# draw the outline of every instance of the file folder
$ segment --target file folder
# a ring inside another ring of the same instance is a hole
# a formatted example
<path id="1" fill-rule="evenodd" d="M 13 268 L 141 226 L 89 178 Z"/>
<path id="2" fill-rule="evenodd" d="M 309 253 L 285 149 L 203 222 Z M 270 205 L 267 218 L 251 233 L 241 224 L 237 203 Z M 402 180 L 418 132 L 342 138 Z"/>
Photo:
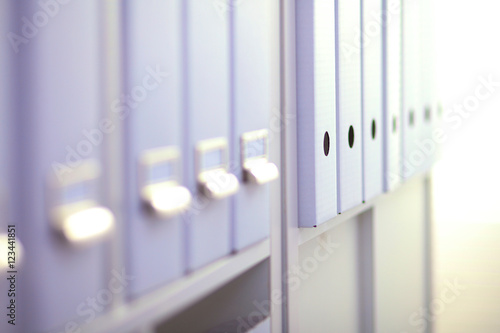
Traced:
<path id="1" fill-rule="evenodd" d="M 181 276 L 185 272 L 184 251 L 184 232 L 181 214 L 187 210 L 191 201 L 191 194 L 182 184 L 181 146 L 182 142 L 182 58 L 181 10 L 182 2 L 178 0 L 128 0 L 124 3 L 125 9 L 125 93 L 138 96 L 126 119 L 126 149 L 124 165 L 126 166 L 126 229 L 126 259 L 130 273 L 136 278 L 130 283 L 130 295 L 135 297 L 160 286 Z"/>
<path id="2" fill-rule="evenodd" d="M 86 300 L 90 297 L 97 297 L 101 291 L 108 288 L 107 276 L 111 276 L 105 243 L 105 239 L 114 226 L 114 214 L 101 204 L 104 191 L 100 174 L 102 145 L 105 135 L 103 128 L 110 129 L 103 113 L 100 58 L 101 34 L 99 20 L 100 0 L 77 0 L 68 5 L 27 44 L 22 45 L 16 58 L 17 92 L 16 117 L 14 126 L 16 152 L 15 185 L 12 190 L 14 220 L 17 221 L 17 232 L 25 250 L 22 270 L 18 286 L 19 313 L 29 314 L 29 319 L 19 316 L 20 331 L 28 332 L 62 331 L 69 321 L 79 328 L 90 316 L 81 313 L 89 310 Z M 24 1 L 16 5 L 15 17 L 31 17 L 39 8 L 37 2 Z M 104 301 L 95 315 L 104 314 L 111 303 Z M 21 31 L 23 22 L 18 21 L 13 31 Z"/>
<path id="3" fill-rule="evenodd" d="M 386 13 L 389 8 L 396 8 L 393 15 L 384 17 L 383 31 L 384 41 L 384 67 L 384 128 L 384 190 L 389 191 L 395 189 L 401 182 L 401 175 L 402 171 L 401 162 L 401 113 L 401 54 L 402 50 L 401 41 L 401 0 L 383 0 L 383 12 Z"/>
<path id="4" fill-rule="evenodd" d="M 210 1 L 198 0 L 189 0 L 184 2 L 184 25 L 185 57 L 184 72 L 186 92 L 184 99 L 185 105 L 184 124 L 184 157 L 185 177 L 188 188 L 194 195 L 192 209 L 186 214 L 187 234 L 187 264 L 190 271 L 201 267 L 230 253 L 231 249 L 231 235 L 230 198 L 238 189 L 238 182 L 234 174 L 234 167 L 230 169 L 235 157 L 229 155 L 230 119 L 230 36 L 229 32 L 230 22 L 229 10 L 215 6 Z"/>
<path id="5" fill-rule="evenodd" d="M 305 0 L 296 2 L 296 67 L 297 113 L 298 205 L 299 227 L 314 227 L 327 221 L 337 215 L 337 183 L 336 174 L 337 170 L 336 159 L 337 152 L 336 143 L 336 113 L 335 22 L 335 1 Z"/>
<path id="6" fill-rule="evenodd" d="M 382 54 L 382 38 L 381 34 L 377 32 L 380 28 L 382 5 L 381 0 L 364 0 L 362 3 L 362 42 L 363 48 L 361 48 L 362 56 L 362 102 L 363 124 L 363 201 L 368 200 L 383 192 L 383 146 L 382 97 L 383 93 L 382 78 L 383 69 Z"/>
<path id="7" fill-rule="evenodd" d="M 278 178 L 278 169 L 269 159 L 269 141 L 274 134 L 269 130 L 271 113 L 279 109 L 279 2 L 274 0 L 257 0 L 238 3 L 231 12 L 233 25 L 232 42 L 232 100 L 233 107 L 232 154 L 234 161 L 235 172 L 241 184 L 240 190 L 233 198 L 233 249 L 238 250 L 268 237 L 270 230 L 270 193 L 269 182 Z"/>
<path id="8" fill-rule="evenodd" d="M 421 170 L 426 160 L 425 154 L 420 150 L 419 143 L 424 127 L 425 119 L 421 115 L 423 107 L 421 101 L 421 85 L 420 74 L 423 69 L 420 65 L 420 54 L 421 46 L 419 42 L 420 38 L 420 25 L 419 16 L 420 2 L 404 0 L 402 2 L 403 41 L 402 64 L 402 88 L 403 86 L 401 127 L 402 133 L 402 176 L 405 180 L 410 178 Z"/>
<path id="9" fill-rule="evenodd" d="M 352 51 L 360 41 L 359 30 L 361 26 L 360 18 L 361 14 L 360 1 L 344 0 L 338 0 L 337 15 L 338 40 L 337 51 L 338 80 L 337 89 L 337 175 L 338 197 L 338 212 L 340 213 L 362 203 L 362 192 L 363 188 L 362 177 L 362 148 L 363 144 L 362 135 L 361 104 L 361 54 L 357 51 Z"/>
<path id="10" fill-rule="evenodd" d="M 437 152 L 440 144 L 433 139 L 433 132 L 439 125 L 439 103 L 437 102 L 436 85 L 436 79 L 434 76 L 435 63 L 434 65 L 434 42 L 433 38 L 434 32 L 432 14 L 432 1 L 426 0 L 420 3 L 421 8 L 420 29 L 420 41 L 422 46 L 420 55 L 422 63 L 422 69 L 419 77 L 421 86 L 422 100 L 422 104 L 420 110 L 420 117 L 423 124 L 419 140 L 420 144 L 420 149 L 425 156 L 425 160 L 421 168 L 421 172 L 429 171 L 437 156 Z"/>

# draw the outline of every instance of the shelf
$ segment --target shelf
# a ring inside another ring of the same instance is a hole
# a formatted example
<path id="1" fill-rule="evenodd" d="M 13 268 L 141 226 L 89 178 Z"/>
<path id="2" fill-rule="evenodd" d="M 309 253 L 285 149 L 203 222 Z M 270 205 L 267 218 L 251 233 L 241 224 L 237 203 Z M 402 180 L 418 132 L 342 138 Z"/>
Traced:
<path id="1" fill-rule="evenodd" d="M 367 211 L 373 207 L 373 202 L 377 199 L 375 199 L 355 207 L 342 213 L 322 224 L 316 227 L 312 228 L 299 228 L 299 244 L 300 245 L 312 239 L 337 226 L 354 217 Z"/>
<path id="2" fill-rule="evenodd" d="M 424 171 L 415 175 L 409 180 L 402 182 L 400 186 L 392 191 L 381 194 L 363 204 L 357 206 L 340 214 L 326 222 L 314 228 L 299 228 L 299 245 L 304 243 L 339 225 L 363 213 L 375 206 L 377 202 L 384 199 L 388 193 L 396 192 L 406 184 L 414 182 L 419 182 L 428 177 L 429 177 L 429 171 Z"/>
<path id="3" fill-rule="evenodd" d="M 112 310 L 81 329 L 83 333 L 91 332 L 96 333 L 109 333 L 114 332 L 119 333 L 128 332 L 134 329 L 164 321 L 174 316 L 235 278 L 264 260 L 270 256 L 270 240 L 265 240 L 237 253 L 223 258 L 172 283 L 145 296 Z"/>

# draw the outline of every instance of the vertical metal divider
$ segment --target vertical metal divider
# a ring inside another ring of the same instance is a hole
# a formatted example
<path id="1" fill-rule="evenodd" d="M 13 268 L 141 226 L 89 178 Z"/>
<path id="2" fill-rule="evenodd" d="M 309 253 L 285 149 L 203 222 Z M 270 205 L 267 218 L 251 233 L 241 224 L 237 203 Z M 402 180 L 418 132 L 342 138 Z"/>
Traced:
<path id="1" fill-rule="evenodd" d="M 339 0 L 334 0 L 334 6 L 335 46 L 335 93 L 335 122 L 336 126 L 335 128 L 336 146 L 335 151 L 337 155 L 336 162 L 336 191 L 337 211 L 340 216 L 341 212 L 341 205 L 340 196 L 341 190 L 340 186 L 341 182 L 340 177 L 340 171 L 341 167 L 339 158 L 341 149 L 340 144 L 341 140 L 340 133 L 341 131 L 339 113 L 340 115 L 340 92 L 340 82 L 339 78 L 340 68 L 340 53 L 339 18 Z"/>
<path id="2" fill-rule="evenodd" d="M 374 327 L 375 314 L 374 303 L 374 256 L 373 231 L 374 217 L 373 208 L 358 216 L 357 221 L 358 226 L 357 231 L 358 235 L 357 240 L 357 248 L 358 252 L 357 256 L 358 262 L 358 291 L 360 331 L 364 333 L 374 333 Z"/>
<path id="3" fill-rule="evenodd" d="M 434 227 L 432 215 L 433 208 L 432 199 L 432 173 L 428 173 L 424 180 L 424 233 L 423 237 L 424 245 L 424 269 L 425 267 L 424 276 L 424 304 L 431 304 L 433 296 L 433 277 L 434 273 L 433 268 L 434 268 L 433 261 L 434 231 Z M 434 329 L 433 320 L 427 321 L 426 333 L 434 333 Z"/>
<path id="4" fill-rule="evenodd" d="M 401 4 L 400 35 L 400 70 L 400 89 L 399 93 L 400 97 L 400 109 L 399 113 L 400 142 L 401 152 L 400 150 L 401 162 L 399 167 L 399 171 L 401 176 L 401 182 L 403 183 L 406 181 L 404 177 L 404 158 L 406 153 L 405 148 L 405 137 L 406 133 L 404 124 L 402 123 L 406 120 L 404 116 L 405 110 L 404 111 L 405 104 L 404 100 L 405 98 L 404 89 L 405 66 L 404 45 L 404 28 L 405 26 L 404 21 L 405 1 L 401 0 Z"/>
<path id="5" fill-rule="evenodd" d="M 362 158 L 362 196 L 363 204 L 365 203 L 366 193 L 366 189 L 365 182 L 366 184 L 365 170 L 366 166 L 365 157 L 365 130 L 365 116 L 366 118 L 365 101 L 364 97 L 365 95 L 365 91 L 364 86 L 365 80 L 364 69 L 365 71 L 364 60 L 365 56 L 364 47 L 364 7 L 365 5 L 364 0 L 360 0 L 360 32 L 361 30 L 360 39 L 360 66 L 361 78 L 360 82 L 361 90 L 360 97 L 361 95 L 361 138 L 362 146 L 361 150 Z"/>
<path id="6" fill-rule="evenodd" d="M 235 60 L 235 10 L 230 10 L 228 15 L 229 17 L 229 50 L 230 54 L 229 59 L 229 87 L 230 91 L 229 96 L 230 101 L 229 104 L 229 122 L 230 126 L 229 133 L 229 140 L 230 144 L 228 148 L 230 159 L 236 159 L 240 157 L 237 154 L 237 149 L 234 142 L 238 140 L 236 132 L 236 127 L 237 117 L 235 107 L 235 67 L 236 69 Z M 235 196 L 231 196 L 229 200 L 230 202 L 229 206 L 230 224 L 230 243 L 231 253 L 235 252 L 236 243 L 235 239 L 236 235 L 236 200 Z M 235 6 L 234 0 L 229 0 L 230 8 Z"/>
<path id="7" fill-rule="evenodd" d="M 290 290 L 287 281 L 288 268 L 298 264 L 299 260 L 298 248 L 299 244 L 297 182 L 297 144 L 296 110 L 295 35 L 295 0 L 281 0 L 281 76 L 281 116 L 282 120 L 281 153 L 282 175 L 281 189 L 282 195 L 282 249 L 283 253 L 282 266 L 283 310 L 283 332 L 295 333 L 299 330 L 298 319 L 299 321 L 298 292 Z"/>
<path id="8" fill-rule="evenodd" d="M 123 4 L 121 0 L 105 0 L 100 3 L 101 9 L 101 19 L 102 32 L 101 47 L 103 60 L 102 65 L 103 99 L 103 115 L 111 120 L 115 127 L 104 142 L 104 158 L 105 164 L 103 172 L 106 183 L 106 203 L 116 216 L 116 225 L 109 244 L 109 262 L 106 281 L 110 279 L 113 270 L 120 272 L 125 269 L 124 250 L 123 197 L 123 188 L 124 178 L 123 169 L 124 133 L 124 121 L 117 112 L 113 112 L 113 103 L 118 100 L 123 91 L 122 78 L 123 74 L 122 49 L 122 12 Z M 118 308 L 126 302 L 126 292 L 114 295 L 111 310 Z"/>
<path id="9" fill-rule="evenodd" d="M 390 190 L 388 184 L 387 177 L 388 179 L 388 161 L 389 155 L 387 150 L 388 144 L 388 130 L 387 122 L 388 124 L 387 109 L 388 104 L 387 95 L 387 26 L 387 17 L 383 15 L 382 20 L 382 25 L 381 29 L 382 37 L 382 127 L 382 143 L 383 147 L 382 152 L 383 186 L 383 192 L 387 192 Z M 387 0 L 382 0 L 382 13 L 387 13 Z"/>
<path id="10" fill-rule="evenodd" d="M 273 82 L 273 86 L 277 86 L 278 92 L 277 109 L 270 110 L 271 113 L 269 126 L 270 130 L 270 144 L 269 148 L 271 161 L 274 161 L 280 171 L 280 176 L 279 181 L 272 182 L 270 185 L 271 200 L 270 207 L 270 256 L 269 260 L 270 264 L 270 286 L 269 290 L 271 325 L 271 332 L 276 333 L 284 332 L 285 325 L 283 320 L 285 317 L 282 279 L 284 270 L 283 268 L 284 244 L 284 226 L 283 221 L 285 215 L 283 211 L 285 194 L 283 184 L 285 177 L 285 164 L 282 156 L 284 149 L 285 141 L 283 135 L 285 128 L 283 120 L 284 116 L 283 90 L 284 91 L 282 75 L 283 75 L 282 58 L 284 54 L 282 26 L 284 20 L 282 13 L 282 2 L 285 0 L 277 0 L 278 30 L 276 36 L 278 45 L 278 50 L 277 63 L 273 64 L 276 68 L 276 82 Z M 274 295 L 282 295 L 278 298 Z"/>

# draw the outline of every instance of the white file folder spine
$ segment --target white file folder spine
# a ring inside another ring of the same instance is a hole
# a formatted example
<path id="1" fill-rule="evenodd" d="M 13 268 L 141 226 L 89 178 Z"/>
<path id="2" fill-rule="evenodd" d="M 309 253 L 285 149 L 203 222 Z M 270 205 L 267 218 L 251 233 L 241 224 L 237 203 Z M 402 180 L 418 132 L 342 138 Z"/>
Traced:
<path id="1" fill-rule="evenodd" d="M 58 16 L 50 21 L 36 37 L 20 47 L 16 62 L 16 92 L 15 134 L 14 148 L 16 152 L 14 175 L 17 185 L 13 192 L 14 199 L 13 218 L 19 223 L 17 232 L 23 242 L 25 260 L 19 282 L 19 304 L 23 305 L 19 310 L 30 315 L 29 320 L 20 320 L 21 331 L 26 332 L 62 331 L 67 323 L 74 321 L 76 326 L 82 324 L 84 319 L 75 311 L 86 298 L 93 297 L 106 288 L 105 280 L 112 274 L 112 267 L 105 268 L 108 258 L 104 242 L 82 237 L 95 235 L 113 225 L 112 213 L 98 204 L 103 202 L 105 190 L 102 179 L 98 177 L 102 164 L 102 143 L 105 135 L 102 128 L 104 113 L 101 102 L 102 92 L 102 69 L 100 65 L 101 37 L 99 20 L 100 2 L 96 0 L 75 0 L 65 7 Z M 30 16 L 39 9 L 37 2 L 16 2 L 16 17 Z M 21 31 L 23 22 L 16 20 L 12 30 L 17 33 Z M 105 313 L 109 307 L 102 307 L 100 314 Z"/>
<path id="2" fill-rule="evenodd" d="M 298 167 L 299 221 L 300 227 L 312 227 L 323 223 L 337 215 L 336 181 L 336 151 L 335 78 L 335 0 L 322 1 L 318 0 L 297 0 L 296 5 L 296 12 L 297 86 Z"/>
<path id="3" fill-rule="evenodd" d="M 438 111 L 439 106 L 437 101 L 436 84 L 436 80 L 434 76 L 435 69 L 434 58 L 434 32 L 432 11 L 433 1 L 429 0 L 424 0 L 419 2 L 421 9 L 421 13 L 419 29 L 420 35 L 421 49 L 420 57 L 422 60 L 422 69 L 418 78 L 421 85 L 422 99 L 420 111 L 420 116 L 423 124 L 419 140 L 419 149 L 425 157 L 425 161 L 420 168 L 422 172 L 428 171 L 431 167 L 437 155 L 438 143 L 433 140 L 433 132 L 438 125 L 440 115 Z"/>
<path id="4" fill-rule="evenodd" d="M 213 2 L 202 0 L 183 0 L 184 42 L 184 76 L 185 82 L 184 109 L 184 171 L 185 183 L 194 196 L 192 209 L 185 216 L 187 236 L 187 267 L 190 271 L 201 267 L 230 253 L 231 249 L 230 238 L 230 198 L 211 199 L 201 191 L 199 182 L 205 157 L 215 157 L 218 165 L 223 156 L 225 168 L 233 157 L 228 155 L 227 142 L 230 132 L 230 85 L 230 57 L 229 10 L 215 6 Z M 206 148 L 218 146 L 214 149 Z M 205 186 L 205 190 L 211 190 Z"/>
<path id="5" fill-rule="evenodd" d="M 384 66 L 384 108 L 384 190 L 389 191 L 397 187 L 401 182 L 401 118 L 401 28 L 401 0 L 383 0 L 383 13 L 388 13 L 384 18 L 383 28 L 384 46 Z M 392 12 L 387 12 L 390 7 Z"/>
<path id="6" fill-rule="evenodd" d="M 382 4 L 380 0 L 362 0 L 362 41 L 360 50 L 362 55 L 362 99 L 363 121 L 363 200 L 366 201 L 383 192 L 383 149 L 382 130 L 383 126 L 382 121 L 382 96 L 383 92 L 382 77 L 383 70 L 382 65 L 382 37 L 380 33 L 380 23 L 382 19 Z"/>
<path id="7" fill-rule="evenodd" d="M 419 20 L 419 2 L 403 0 L 402 5 L 402 32 L 403 36 L 402 45 L 402 113 L 401 121 L 402 137 L 402 159 L 401 163 L 403 179 L 407 180 L 421 169 L 426 159 L 419 149 L 417 142 L 420 138 L 425 120 L 422 115 L 423 106 L 421 102 L 420 85 L 419 76 L 422 68 L 420 67 Z"/>
<path id="8" fill-rule="evenodd" d="M 271 113 L 279 111 L 279 0 L 254 0 L 241 2 L 235 1 L 231 11 L 232 33 L 231 45 L 232 51 L 232 119 L 231 141 L 234 171 L 241 184 L 240 191 L 232 197 L 233 243 L 233 250 L 239 250 L 269 236 L 270 228 L 270 186 L 268 182 L 260 183 L 260 179 L 251 179 L 247 176 L 250 171 L 248 167 L 254 161 L 263 166 L 267 163 L 271 171 L 277 171 L 275 165 L 268 161 L 270 140 L 278 135 L 270 126 Z"/>
<path id="9" fill-rule="evenodd" d="M 184 271 L 182 220 L 179 215 L 164 217 L 158 215 L 141 194 L 149 186 L 160 183 L 148 176 L 156 166 L 157 178 L 167 178 L 166 170 L 171 164 L 176 174 L 180 174 L 180 161 L 149 163 L 144 163 L 144 158 L 153 151 L 161 158 L 162 150 L 168 153 L 169 148 L 180 152 L 181 138 L 182 103 L 181 34 L 181 0 L 128 0 L 124 2 L 125 10 L 124 24 L 125 30 L 125 94 L 133 94 L 142 89 L 147 95 L 143 100 L 137 101 L 130 113 L 124 120 L 126 124 L 126 157 L 124 163 L 127 172 L 126 183 L 126 237 L 128 254 L 126 256 L 127 267 L 136 278 L 130 283 L 130 295 L 136 297 L 182 275 Z M 171 178 L 177 180 L 179 176 Z"/>
<path id="10" fill-rule="evenodd" d="M 342 212 L 362 203 L 362 143 L 361 104 L 361 53 L 352 51 L 360 44 L 361 12 L 360 1 L 344 0 L 337 0 L 337 7 L 337 87 L 337 175 L 338 197 L 338 211 Z"/>

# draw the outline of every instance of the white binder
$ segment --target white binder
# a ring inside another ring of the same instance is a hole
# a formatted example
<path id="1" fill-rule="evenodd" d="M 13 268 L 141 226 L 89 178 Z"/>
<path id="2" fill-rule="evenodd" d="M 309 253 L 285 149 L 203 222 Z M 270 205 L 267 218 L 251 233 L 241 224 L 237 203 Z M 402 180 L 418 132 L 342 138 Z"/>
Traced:
<path id="1" fill-rule="evenodd" d="M 381 12 L 382 8 L 382 4 L 380 0 L 363 0 L 362 14 L 363 48 L 361 49 L 362 55 L 362 88 L 363 94 L 362 98 L 363 122 L 363 201 L 368 200 L 383 192 L 383 142 L 382 99 L 383 90 L 382 81 L 383 68 L 382 55 L 382 37 L 380 33 L 376 33 L 376 29 L 380 29 L 379 23 L 382 19 Z M 379 16 L 374 18 L 374 13 Z"/>
<path id="2" fill-rule="evenodd" d="M 77 0 L 60 9 L 60 14 L 52 19 L 37 36 L 21 47 L 17 66 L 31 69 L 16 72 L 16 91 L 22 98 L 17 98 L 13 146 L 18 164 L 12 170 L 17 183 L 13 193 L 13 218 L 18 221 L 17 232 L 24 247 L 25 258 L 20 287 L 19 302 L 30 319 L 20 323 L 24 332 L 63 331 L 68 322 L 74 321 L 76 327 L 86 321 L 79 314 L 82 310 L 82 301 L 89 297 L 93 297 L 106 288 L 112 272 L 109 262 L 108 249 L 104 236 L 109 236 L 115 223 L 113 213 L 103 205 L 105 198 L 105 176 L 101 173 L 104 163 L 103 142 L 110 125 L 109 119 L 105 118 L 102 100 L 103 85 L 101 59 L 100 0 Z M 15 17 L 29 16 L 39 9 L 38 3 L 29 1 L 18 2 Z M 110 308 L 103 305 L 101 315 Z"/>
<path id="3" fill-rule="evenodd" d="M 401 182 L 401 95 L 401 12 L 394 9 L 389 21 L 386 16 L 384 19 L 384 67 L 385 71 L 384 76 L 384 175 L 384 190 L 389 191 L 397 187 Z M 383 12 L 386 13 L 389 8 L 401 8 L 401 0 L 384 0 L 383 5 L 384 5 Z"/>
<path id="4" fill-rule="evenodd" d="M 233 108 L 232 153 L 235 172 L 241 184 L 240 190 L 233 198 L 233 249 L 238 250 L 268 237 L 270 230 L 270 189 L 269 182 L 278 179 L 278 169 L 269 159 L 269 144 L 271 139 L 279 135 L 274 128 L 270 128 L 271 113 L 279 111 L 279 0 L 254 0 L 241 2 L 231 10 L 233 26 L 232 43 L 232 83 Z"/>
<path id="5" fill-rule="evenodd" d="M 421 137 L 426 120 L 423 115 L 423 107 L 420 94 L 421 86 L 420 74 L 423 69 L 420 65 L 420 25 L 419 17 L 420 1 L 403 0 L 402 5 L 402 19 L 403 25 L 402 32 L 403 36 L 402 67 L 402 116 L 401 120 L 402 140 L 402 159 L 401 166 L 403 179 L 408 179 L 422 169 L 427 158 L 420 148 L 418 142 Z"/>
<path id="6" fill-rule="evenodd" d="M 437 100 L 435 71 L 434 56 L 434 42 L 433 38 L 434 34 L 432 14 L 432 0 L 424 0 L 419 2 L 421 7 L 420 23 L 419 27 L 420 35 L 421 51 L 420 55 L 422 63 L 422 69 L 419 76 L 421 87 L 421 105 L 420 116 L 423 124 L 419 140 L 419 148 L 425 156 L 425 161 L 420 169 L 423 172 L 428 171 L 434 162 L 438 154 L 439 144 L 432 138 L 434 129 L 438 126 L 440 121 L 439 104 Z"/>
<path id="7" fill-rule="evenodd" d="M 354 207 L 362 202 L 362 147 L 363 143 L 362 136 L 361 107 L 361 57 L 360 52 L 352 52 L 352 48 L 356 47 L 360 41 L 359 31 L 361 24 L 360 20 L 361 14 L 360 1 L 344 0 L 338 0 L 338 10 L 337 14 L 338 28 L 337 64 L 338 68 L 337 101 L 337 174 L 338 196 L 338 209 L 339 213 Z"/>
<path id="8" fill-rule="evenodd" d="M 230 10 L 221 9 L 212 2 L 204 0 L 188 0 L 183 2 L 185 11 L 183 18 L 184 29 L 185 55 L 184 75 L 186 89 L 184 119 L 184 167 L 185 183 L 194 196 L 192 209 L 186 214 L 187 236 L 187 260 L 188 270 L 195 270 L 231 252 L 230 233 L 231 224 L 230 207 L 230 196 L 238 191 L 238 183 L 230 162 L 236 157 L 229 155 L 230 118 Z"/>
<path id="9" fill-rule="evenodd" d="M 189 207 L 190 194 L 182 185 L 181 179 L 182 169 L 181 157 L 182 121 L 182 57 L 181 10 L 182 0 L 128 0 L 124 2 L 125 10 L 125 92 L 129 94 L 143 90 L 147 95 L 144 99 L 138 100 L 128 116 L 124 120 L 126 124 L 125 138 L 126 194 L 125 212 L 127 241 L 125 260 L 128 269 L 135 278 L 129 285 L 131 297 L 137 297 L 182 275 L 185 271 L 184 254 L 183 224 L 180 214 Z"/>
<path id="10" fill-rule="evenodd" d="M 337 215 L 336 147 L 335 83 L 335 0 L 305 0 L 296 2 L 296 29 L 297 121 L 298 177 L 299 227 L 312 227 L 323 223 Z"/>

